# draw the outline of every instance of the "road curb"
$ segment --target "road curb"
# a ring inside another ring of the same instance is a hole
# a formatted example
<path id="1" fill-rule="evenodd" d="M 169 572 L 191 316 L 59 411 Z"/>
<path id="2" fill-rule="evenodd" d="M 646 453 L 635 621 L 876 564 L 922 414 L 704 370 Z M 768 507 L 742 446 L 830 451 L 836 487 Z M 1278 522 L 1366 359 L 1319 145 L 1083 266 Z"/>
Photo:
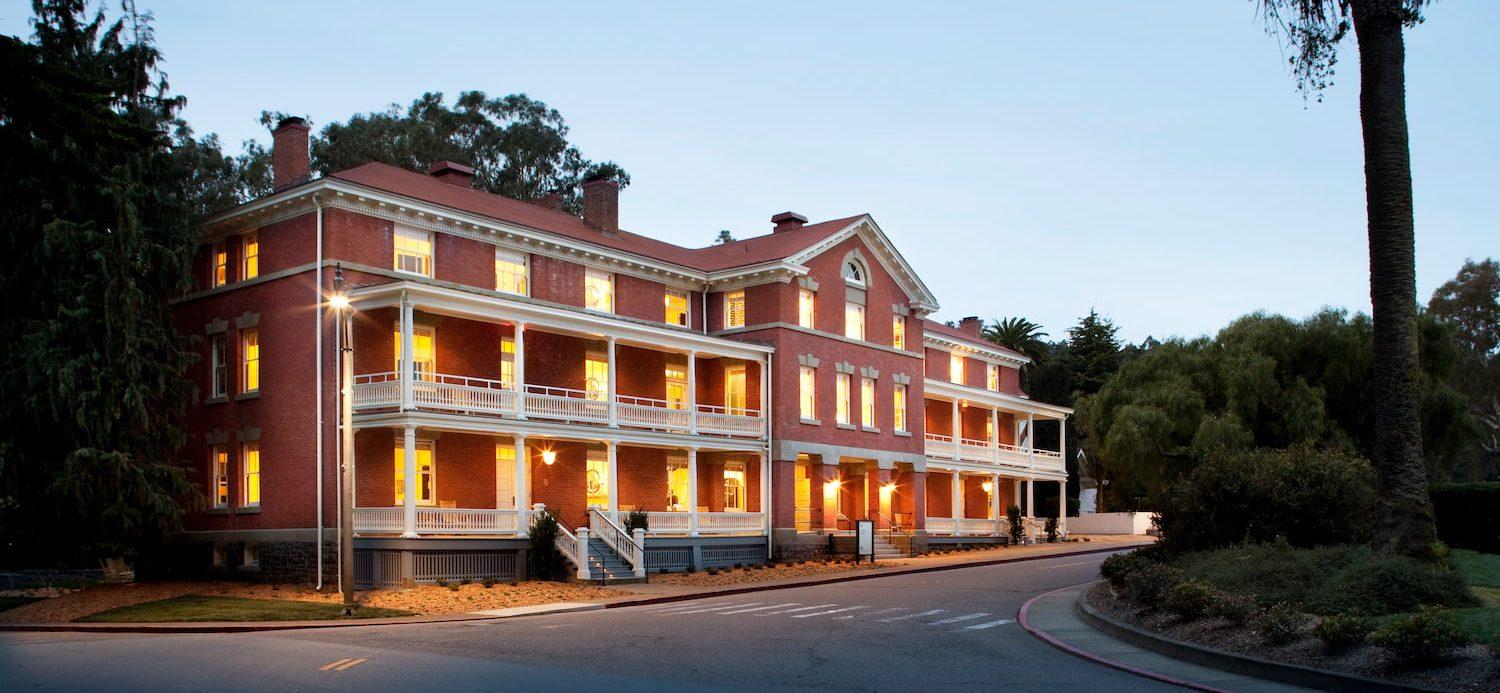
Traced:
<path id="1" fill-rule="evenodd" d="M 1038 560 L 1113 552 L 1147 546 L 1151 543 L 1140 543 L 1051 554 L 1043 554 L 910 568 L 897 568 L 886 571 L 816 578 L 794 582 L 770 584 L 755 584 L 718 590 L 624 600 L 606 603 L 604 608 L 622 608 L 743 594 L 756 592 L 831 584 L 896 576 L 981 567 Z"/>
<path id="2" fill-rule="evenodd" d="M 1070 645 L 1047 632 L 1031 625 L 1029 618 L 1029 610 L 1032 604 L 1055 593 L 1093 584 L 1099 581 L 1091 582 L 1055 589 L 1033 597 L 1023 604 L 1019 612 L 1017 620 L 1021 627 L 1033 636 L 1058 650 L 1082 659 L 1111 668 L 1145 678 L 1208 693 L 1228 693 L 1223 690 L 1179 679 L 1163 674 L 1114 661 Z"/>
<path id="3" fill-rule="evenodd" d="M 1073 605 L 1081 619 L 1090 626 L 1112 637 L 1172 658 L 1233 673 L 1305 687 L 1331 691 L 1396 693 L 1402 691 L 1441 691 L 1445 689 L 1416 686 L 1306 666 L 1275 661 L 1195 644 L 1151 632 L 1104 615 L 1087 602 L 1085 590 Z"/>

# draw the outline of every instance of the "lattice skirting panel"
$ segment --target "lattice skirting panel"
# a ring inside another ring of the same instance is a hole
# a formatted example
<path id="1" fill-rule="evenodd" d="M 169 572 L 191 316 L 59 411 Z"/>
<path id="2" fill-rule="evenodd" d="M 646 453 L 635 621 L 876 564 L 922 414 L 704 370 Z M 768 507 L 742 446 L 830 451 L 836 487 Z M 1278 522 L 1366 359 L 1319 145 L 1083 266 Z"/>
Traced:
<path id="1" fill-rule="evenodd" d="M 356 589 L 394 588 L 402 586 L 402 551 L 393 551 L 366 550 L 355 552 L 355 573 Z"/>
<path id="2" fill-rule="evenodd" d="M 417 583 L 476 581 L 488 579 L 513 580 L 517 578 L 517 551 L 453 550 L 417 550 L 408 552 L 397 550 L 356 550 L 356 582 L 358 587 L 367 589 L 399 587 L 404 583 L 403 564 L 406 558 L 403 554 L 410 553 L 411 567 L 411 579 Z"/>
<path id="3" fill-rule="evenodd" d="M 655 573 L 663 570 L 672 571 L 685 571 L 692 564 L 692 547 L 651 547 L 647 546 L 646 551 L 647 572 Z"/>
<path id="4" fill-rule="evenodd" d="M 762 545 L 748 545 L 710 546 L 701 547 L 704 568 L 733 566 L 735 564 L 757 564 L 766 562 L 766 548 Z"/>

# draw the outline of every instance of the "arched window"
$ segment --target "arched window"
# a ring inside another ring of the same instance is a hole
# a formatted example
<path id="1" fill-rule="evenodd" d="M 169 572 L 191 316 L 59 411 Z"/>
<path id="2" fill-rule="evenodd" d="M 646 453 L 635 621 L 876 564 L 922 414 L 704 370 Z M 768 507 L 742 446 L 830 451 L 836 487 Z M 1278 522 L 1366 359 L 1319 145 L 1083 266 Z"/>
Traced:
<path id="1" fill-rule="evenodd" d="M 851 259 L 846 262 L 843 272 L 843 275 L 847 282 L 860 285 L 865 285 L 867 281 L 866 276 L 866 272 L 862 264 L 856 259 Z"/>

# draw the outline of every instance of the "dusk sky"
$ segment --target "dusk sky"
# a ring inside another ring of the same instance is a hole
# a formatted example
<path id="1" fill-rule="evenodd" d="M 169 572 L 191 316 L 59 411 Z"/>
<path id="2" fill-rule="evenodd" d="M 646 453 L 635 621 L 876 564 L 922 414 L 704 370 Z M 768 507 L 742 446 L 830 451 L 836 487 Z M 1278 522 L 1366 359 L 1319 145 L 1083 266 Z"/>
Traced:
<path id="1" fill-rule="evenodd" d="M 1302 317 L 1326 305 L 1369 311 L 1356 50 L 1345 44 L 1335 84 L 1320 103 L 1304 100 L 1248 0 L 1182 0 L 1174 2 L 847 3 L 474 3 L 138 2 L 152 12 L 172 89 L 189 97 L 185 114 L 199 134 L 218 132 L 228 143 L 269 136 L 255 121 L 263 108 L 308 115 L 316 127 L 433 91 L 523 92 L 561 110 L 586 158 L 619 161 L 634 180 L 620 200 L 624 228 L 692 247 L 708 244 L 722 228 L 742 237 L 769 232 L 771 215 L 788 209 L 818 220 L 869 211 L 944 306 L 936 318 L 1026 316 L 1057 338 L 1092 306 L 1114 320 L 1127 340 L 1211 333 L 1235 317 L 1258 309 Z M 1500 41 L 1500 2 L 1448 0 L 1430 6 L 1425 24 L 1408 33 L 1407 87 L 1416 199 L 1418 293 L 1422 302 L 1468 258 L 1500 257 L 1495 199 L 1500 189 Z M 30 1 L 0 0 L 0 32 L 29 35 Z"/>

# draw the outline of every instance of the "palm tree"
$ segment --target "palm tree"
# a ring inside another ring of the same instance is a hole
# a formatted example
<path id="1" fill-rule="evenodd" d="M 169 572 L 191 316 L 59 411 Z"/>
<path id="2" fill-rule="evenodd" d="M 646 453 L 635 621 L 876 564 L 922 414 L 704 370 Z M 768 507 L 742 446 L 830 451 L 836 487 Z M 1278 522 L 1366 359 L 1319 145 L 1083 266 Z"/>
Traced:
<path id="1" fill-rule="evenodd" d="M 982 335 L 986 340 L 1030 357 L 1034 363 L 1044 360 L 1048 352 L 1048 346 L 1042 339 L 1048 335 L 1039 325 L 1021 317 L 1011 317 L 993 321 L 982 329 Z"/>
<path id="2" fill-rule="evenodd" d="M 1373 457 L 1379 499 L 1373 534 L 1374 548 L 1421 558 L 1431 558 L 1436 535 L 1422 455 L 1418 381 L 1413 198 L 1404 86 L 1404 29 L 1421 22 L 1421 8 L 1431 0 L 1251 0 L 1258 2 L 1269 30 L 1293 49 L 1292 66 L 1299 90 L 1315 95 L 1328 85 L 1333 75 L 1338 45 L 1353 27 L 1359 55 L 1360 115 L 1364 147 L 1371 299 L 1373 318 L 1373 388 L 1376 438 Z"/>

